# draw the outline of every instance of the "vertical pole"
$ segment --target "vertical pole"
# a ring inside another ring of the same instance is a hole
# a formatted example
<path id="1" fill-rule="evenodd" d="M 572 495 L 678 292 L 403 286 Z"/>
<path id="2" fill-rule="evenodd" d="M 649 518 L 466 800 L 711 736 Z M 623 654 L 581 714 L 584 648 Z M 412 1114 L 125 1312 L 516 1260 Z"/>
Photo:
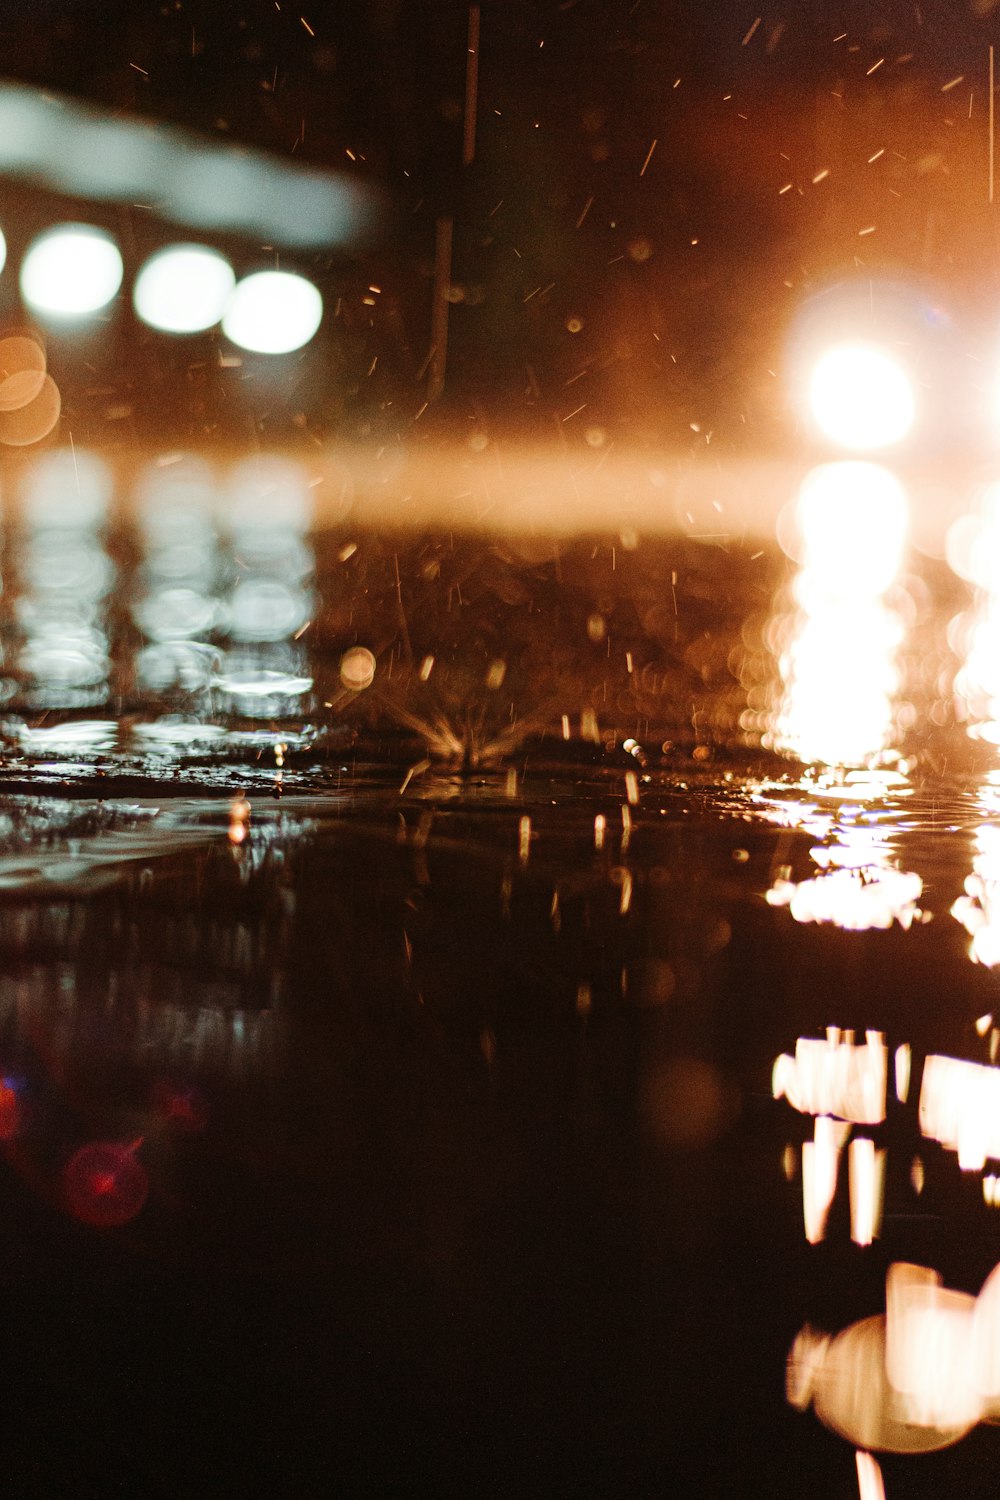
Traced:
<path id="1" fill-rule="evenodd" d="M 447 354 L 449 299 L 451 279 L 453 220 L 449 215 L 437 219 L 431 329 L 431 353 L 427 392 L 427 402 L 435 401 L 443 394 Z"/>
<path id="2" fill-rule="evenodd" d="M 480 4 L 473 4 L 469 6 L 463 151 L 463 165 L 468 166 L 474 160 L 476 145 L 480 19 Z"/>

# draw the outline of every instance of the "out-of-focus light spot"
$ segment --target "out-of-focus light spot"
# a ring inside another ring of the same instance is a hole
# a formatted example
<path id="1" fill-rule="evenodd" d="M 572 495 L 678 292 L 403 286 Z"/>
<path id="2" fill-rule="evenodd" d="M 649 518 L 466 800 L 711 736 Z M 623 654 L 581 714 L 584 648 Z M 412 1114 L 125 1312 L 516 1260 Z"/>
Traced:
<path id="1" fill-rule="evenodd" d="M 899 1394 L 903 1417 L 917 1427 L 945 1429 L 972 1426 L 982 1415 L 983 1402 L 973 1383 L 973 1322 L 975 1298 L 942 1286 L 938 1274 L 924 1267 L 899 1263 L 890 1266 L 886 1287 L 886 1372 L 893 1391 Z"/>
<path id="2" fill-rule="evenodd" d="M 987 1159 L 1000 1160 L 1000 1069 L 940 1055 L 930 1055 L 925 1060 L 919 1106 L 920 1127 L 925 1137 L 936 1140 L 948 1149 L 957 1152 L 960 1168 L 964 1171 L 982 1171 Z"/>
<path id="3" fill-rule="evenodd" d="M 58 387 L 48 374 L 43 374 L 40 387 L 34 397 L 18 407 L 0 412 L 0 443 L 15 447 L 23 447 L 33 445 L 49 435 L 57 424 L 61 411 L 61 397 Z"/>
<path id="4" fill-rule="evenodd" d="M 784 691 L 769 740 L 778 748 L 795 753 L 802 761 L 857 766 L 887 748 L 893 731 L 893 701 L 899 685 L 897 658 L 903 635 L 902 620 L 882 601 L 901 564 L 907 524 L 907 501 L 901 486 L 888 471 L 867 463 L 845 462 L 816 468 L 805 478 L 796 502 L 792 535 L 786 526 L 782 543 L 802 565 L 794 586 L 797 615 L 775 622 L 774 640 Z"/>
<path id="5" fill-rule="evenodd" d="M 908 504 L 905 490 L 893 474 L 877 464 L 852 460 L 820 465 L 806 474 L 795 503 L 794 519 L 800 542 L 791 544 L 793 559 L 804 567 L 808 576 L 798 594 L 804 601 L 813 595 L 828 594 L 836 598 L 868 598 L 880 595 L 891 585 L 901 563 L 908 529 Z"/>
<path id="6" fill-rule="evenodd" d="M 973 1317 L 973 1376 L 976 1388 L 987 1403 L 987 1416 L 995 1422 L 1000 1401 L 1000 1265 L 987 1278 L 978 1296 Z M 1000 1204 L 1000 1180 L 994 1177 L 993 1206 Z"/>
<path id="7" fill-rule="evenodd" d="M 991 1411 L 978 1386 L 976 1353 L 979 1300 L 941 1286 L 937 1273 L 921 1266 L 894 1263 L 887 1275 L 885 1316 L 870 1317 L 852 1325 L 832 1339 L 805 1327 L 795 1339 L 786 1368 L 786 1395 L 790 1403 L 802 1410 L 812 1401 L 820 1421 L 861 1450 L 900 1453 L 931 1452 L 954 1443 Z"/>
<path id="8" fill-rule="evenodd" d="M 236 797 L 230 807 L 228 838 L 230 843 L 235 846 L 244 843 L 250 831 L 251 805 L 248 800 L 242 797 Z"/>
<path id="9" fill-rule="evenodd" d="M 354 647 L 346 652 L 341 661 L 340 676 L 343 686 L 351 691 L 359 692 L 369 687 L 374 680 L 376 669 L 376 657 L 367 647 Z"/>
<path id="10" fill-rule="evenodd" d="M 771 906 L 786 906 L 794 920 L 801 923 L 831 923 L 845 930 L 860 931 L 889 928 L 895 923 L 907 929 L 921 912 L 917 904 L 922 892 L 922 879 L 915 873 L 873 865 L 863 869 L 837 869 L 801 882 L 778 879 L 765 896 Z"/>
<path id="11" fill-rule="evenodd" d="M 251 535 L 266 534 L 265 546 L 271 548 L 276 533 L 303 535 L 308 529 L 312 518 L 313 504 L 307 473 L 299 463 L 276 455 L 261 455 L 235 465 L 228 477 L 226 488 L 227 498 L 226 519 L 241 548 L 252 544 Z"/>
<path id="12" fill-rule="evenodd" d="M 985 1037 L 993 1023 L 993 1018 L 992 1014 L 988 1013 L 976 1019 L 975 1026 L 977 1033 L 980 1037 Z"/>
<path id="13" fill-rule="evenodd" d="M 152 1093 L 153 1108 L 167 1127 L 182 1134 L 191 1134 L 202 1130 L 208 1122 L 209 1112 L 207 1104 L 200 1090 L 193 1085 L 177 1083 L 167 1080 L 160 1080 L 154 1086 Z"/>
<path id="14" fill-rule="evenodd" d="M 206 247 L 189 244 L 169 246 L 153 255 L 142 268 L 136 280 L 133 295 L 135 309 L 139 318 L 153 328 L 169 333 L 188 334 L 208 329 L 220 322 L 235 285 L 235 275 L 229 262 L 219 253 Z"/>
<path id="15" fill-rule="evenodd" d="M 41 344 L 35 339 L 19 335 L 0 340 L 0 412 L 18 410 L 36 397 L 42 389 L 46 367 L 46 354 Z"/>
<path id="16" fill-rule="evenodd" d="M 145 1204 L 148 1194 L 148 1178 L 132 1147 L 111 1143 L 94 1143 L 81 1147 L 64 1168 L 63 1180 L 66 1204 L 72 1215 L 88 1225 L 105 1228 L 121 1226 L 137 1216 Z"/>
<path id="17" fill-rule="evenodd" d="M 821 1116 L 815 1120 L 813 1141 L 805 1141 L 802 1150 L 803 1217 L 806 1239 L 811 1244 L 819 1243 L 825 1236 L 829 1212 L 836 1193 L 840 1156 L 846 1136 L 846 1126 L 827 1117 Z"/>
<path id="18" fill-rule="evenodd" d="M 909 1092 L 911 1073 L 911 1049 L 909 1044 L 903 1044 L 896 1048 L 894 1060 L 896 1098 L 902 1103 L 906 1103 Z"/>
<path id="19" fill-rule="evenodd" d="M 883 1035 L 875 1031 L 867 1031 L 865 1044 L 855 1046 L 853 1033 L 831 1028 L 830 1034 L 824 1039 L 798 1037 L 794 1058 L 784 1053 L 776 1059 L 772 1072 L 772 1091 L 776 1099 L 783 1097 L 800 1113 L 834 1116 L 853 1123 L 876 1124 L 885 1118 L 887 1051 Z"/>
<path id="20" fill-rule="evenodd" d="M 7 1079 L 1 1079 L 0 1084 L 0 1141 L 9 1141 L 16 1137 L 20 1128 L 20 1109 L 17 1091 Z"/>
<path id="21" fill-rule="evenodd" d="M 0 168 L 6 174 L 27 177 L 79 198 L 155 202 L 163 219 L 218 231 L 235 231 L 262 242 L 318 247 L 351 242 L 365 233 L 375 216 L 377 194 L 368 186 L 343 175 L 297 167 L 286 160 L 166 126 L 161 122 L 100 113 L 69 98 L 16 83 L 0 84 Z"/>
<path id="22" fill-rule="evenodd" d="M 305 591 L 296 586 L 289 586 L 276 579 L 251 577 L 241 581 L 233 591 L 230 601 L 230 631 L 233 639 L 239 641 L 278 641 L 294 635 L 310 618 L 312 601 Z"/>
<path id="23" fill-rule="evenodd" d="M 114 476 L 105 461 L 89 449 L 55 449 L 32 461 L 22 488 L 25 517 L 35 531 L 94 529 L 102 523 L 114 492 Z"/>
<path id="24" fill-rule="evenodd" d="M 921 1195 L 925 1185 L 926 1175 L 923 1161 L 919 1156 L 915 1156 L 911 1164 L 910 1177 L 911 1186 L 917 1197 Z"/>
<path id="25" fill-rule="evenodd" d="M 890 355 L 875 346 L 853 343 L 830 350 L 818 359 L 809 383 L 808 395 L 809 407 L 815 421 L 825 435 L 843 447 L 856 451 L 867 451 L 896 444 L 911 430 L 915 415 L 915 400 L 912 385 L 902 366 Z"/>
<path id="26" fill-rule="evenodd" d="M 857 1137 L 851 1143 L 849 1149 L 849 1191 L 852 1240 L 858 1245 L 867 1246 L 878 1236 L 881 1226 L 884 1185 L 885 1151 L 875 1149 L 874 1143 L 867 1137 Z"/>
<path id="27" fill-rule="evenodd" d="M 653 1139 L 668 1150 L 695 1150 L 704 1147 L 719 1138 L 733 1119 L 737 1101 L 719 1071 L 711 1063 L 696 1057 L 672 1057 L 655 1063 L 647 1069 L 642 1080 L 640 1096 L 642 1117 Z"/>
<path id="28" fill-rule="evenodd" d="M 859 1500 L 885 1500 L 885 1492 L 881 1470 L 877 1460 L 869 1453 L 857 1449 L 855 1454 L 859 1493 Z"/>
<path id="29" fill-rule="evenodd" d="M 313 338 L 322 320 L 323 302 L 318 289 L 305 278 L 287 272 L 261 271 L 246 277 L 237 284 L 229 300 L 222 322 L 223 332 L 232 342 L 249 351 L 270 354 L 284 354 L 301 348 Z"/>
<path id="30" fill-rule="evenodd" d="M 976 587 L 977 595 L 973 608 L 952 622 L 948 638 L 962 659 L 953 687 L 960 715 L 966 720 L 970 737 L 1000 745 L 1000 485 L 991 485 L 981 497 L 976 513 L 959 518 L 947 531 L 946 554 L 953 571 Z"/>
<path id="31" fill-rule="evenodd" d="M 992 824 L 985 824 L 976 831 L 972 872 L 965 878 L 965 893 L 952 904 L 951 913 L 961 924 L 970 936 L 969 955 L 977 963 L 990 968 L 1000 966 L 1000 828 Z M 992 1017 L 982 1017 L 986 1024 L 981 1031 L 979 1021 L 976 1026 L 980 1036 L 985 1035 L 992 1023 Z"/>
<path id="32" fill-rule="evenodd" d="M 84 224 L 64 224 L 47 231 L 37 237 L 27 251 L 21 266 L 20 285 L 25 303 L 40 316 L 59 321 L 79 319 L 98 312 L 110 303 L 119 290 L 123 275 L 122 257 L 113 239 L 100 229 Z"/>

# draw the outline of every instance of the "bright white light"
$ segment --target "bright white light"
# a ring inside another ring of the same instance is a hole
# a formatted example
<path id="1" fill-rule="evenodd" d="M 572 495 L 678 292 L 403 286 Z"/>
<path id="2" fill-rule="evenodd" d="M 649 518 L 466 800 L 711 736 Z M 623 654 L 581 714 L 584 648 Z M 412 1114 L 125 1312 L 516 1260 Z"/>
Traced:
<path id="1" fill-rule="evenodd" d="M 108 304 L 118 292 L 123 277 L 123 262 L 117 246 L 108 234 L 92 226 L 81 224 L 64 224 L 43 233 L 30 246 L 21 267 L 20 282 L 23 299 L 37 314 L 61 320 L 79 318 L 97 312 Z"/>
<path id="2" fill-rule="evenodd" d="M 261 271 L 245 278 L 236 285 L 223 318 L 223 331 L 232 342 L 249 351 L 271 354 L 281 354 L 294 351 L 308 343 L 318 329 L 323 313 L 322 297 L 316 287 L 303 277 L 280 271 Z"/>
<path id="3" fill-rule="evenodd" d="M 7 254 L 7 247 L 5 238 L 1 230 L 0 232 L 0 271 L 2 271 L 6 262 Z"/>
<path id="4" fill-rule="evenodd" d="M 195 333 L 212 327 L 220 321 L 235 285 L 235 275 L 228 261 L 221 255 L 207 247 L 186 244 L 170 246 L 156 253 L 145 263 L 136 281 L 133 297 L 136 313 L 146 324 L 161 331 L 180 334 Z"/>
<path id="5" fill-rule="evenodd" d="M 889 744 L 899 680 L 898 654 L 903 635 L 903 622 L 882 599 L 898 572 L 904 553 L 908 516 L 906 493 L 889 472 L 871 463 L 852 461 L 821 466 L 806 476 L 795 505 L 794 539 L 789 535 L 788 549 L 802 566 L 792 589 L 799 609 L 788 636 L 776 646 L 785 693 L 774 727 L 774 743 L 807 761 L 859 766 Z"/>
<path id="6" fill-rule="evenodd" d="M 855 461 L 823 465 L 811 470 L 802 483 L 796 505 L 796 517 L 803 544 L 803 555 L 798 558 L 818 583 L 837 596 L 874 597 L 890 586 L 901 562 L 908 528 L 908 505 L 906 495 L 898 480 L 886 469 L 871 463 Z"/>
<path id="7" fill-rule="evenodd" d="M 818 361 L 809 384 L 809 407 L 817 424 L 825 435 L 844 447 L 854 450 L 869 450 L 892 445 L 900 441 L 912 428 L 915 412 L 914 392 L 906 372 L 891 356 L 876 347 L 865 345 L 844 345 L 828 351 Z"/>

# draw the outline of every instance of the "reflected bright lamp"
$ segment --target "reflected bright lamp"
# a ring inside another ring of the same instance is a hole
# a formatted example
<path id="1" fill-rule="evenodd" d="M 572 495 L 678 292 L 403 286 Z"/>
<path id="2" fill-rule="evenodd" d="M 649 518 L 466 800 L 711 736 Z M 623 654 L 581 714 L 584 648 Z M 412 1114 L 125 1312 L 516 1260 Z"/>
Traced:
<path id="1" fill-rule="evenodd" d="M 168 333 L 189 334 L 208 330 L 221 320 L 235 285 L 235 275 L 229 262 L 217 251 L 195 244 L 179 244 L 166 247 L 149 258 L 140 271 L 133 292 L 134 307 L 139 318 L 150 327 Z"/>
<path id="2" fill-rule="evenodd" d="M 315 335 L 322 319 L 323 303 L 318 289 L 304 277 L 281 271 L 262 271 L 247 276 L 238 283 L 231 297 L 222 322 L 223 332 L 232 342 L 249 351 L 270 354 L 285 354 L 301 348 Z"/>
<path id="3" fill-rule="evenodd" d="M 864 344 L 846 344 L 828 350 L 816 363 L 808 386 L 808 406 L 815 422 L 824 435 L 848 450 L 866 451 L 894 445 L 905 437 L 913 425 L 916 406 L 912 384 L 903 366 L 889 354 L 876 346 Z"/>
<path id="4" fill-rule="evenodd" d="M 124 276 L 122 257 L 113 239 L 101 229 L 85 224 L 63 224 L 44 232 L 33 241 L 22 262 L 20 277 L 21 293 L 26 304 L 39 316 L 60 321 L 82 318 L 100 311 L 116 296 Z"/>

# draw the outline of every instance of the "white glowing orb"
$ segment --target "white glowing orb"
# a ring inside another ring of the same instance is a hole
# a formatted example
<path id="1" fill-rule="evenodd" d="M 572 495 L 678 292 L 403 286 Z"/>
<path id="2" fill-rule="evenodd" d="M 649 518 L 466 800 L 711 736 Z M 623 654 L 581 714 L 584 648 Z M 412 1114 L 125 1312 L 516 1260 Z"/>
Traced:
<path id="1" fill-rule="evenodd" d="M 220 322 L 235 285 L 235 275 L 229 262 L 220 254 L 206 247 L 193 244 L 181 244 L 167 247 L 153 255 L 144 265 L 136 281 L 133 294 L 134 307 L 139 318 L 152 328 L 168 333 L 187 334 L 203 331 Z"/>
<path id="2" fill-rule="evenodd" d="M 799 557 L 813 579 L 837 596 L 876 598 L 890 585 L 900 565 L 908 532 L 909 508 L 906 494 L 900 482 L 887 470 L 870 462 L 848 461 L 819 466 L 810 471 L 802 483 L 794 509 L 803 547 Z"/>
<path id="3" fill-rule="evenodd" d="M 226 309 L 222 324 L 224 333 L 232 342 L 249 351 L 270 354 L 283 354 L 299 349 L 314 336 L 322 319 L 323 303 L 318 289 L 305 278 L 287 272 L 263 271 L 246 277 L 237 284 Z"/>
<path id="4" fill-rule="evenodd" d="M 915 398 L 910 380 L 900 364 L 881 349 L 866 345 L 845 345 L 830 350 L 819 359 L 809 383 L 808 400 L 810 410 L 818 426 L 826 436 L 845 448 L 862 451 L 889 446 L 899 442 L 911 429 L 915 415 Z"/>
<path id="5" fill-rule="evenodd" d="M 123 262 L 117 246 L 110 236 L 95 227 L 83 224 L 64 224 L 47 231 L 35 239 L 24 258 L 20 275 L 21 293 L 26 304 L 39 315 L 59 320 L 73 320 L 98 312 L 116 296 L 122 282 Z"/>

